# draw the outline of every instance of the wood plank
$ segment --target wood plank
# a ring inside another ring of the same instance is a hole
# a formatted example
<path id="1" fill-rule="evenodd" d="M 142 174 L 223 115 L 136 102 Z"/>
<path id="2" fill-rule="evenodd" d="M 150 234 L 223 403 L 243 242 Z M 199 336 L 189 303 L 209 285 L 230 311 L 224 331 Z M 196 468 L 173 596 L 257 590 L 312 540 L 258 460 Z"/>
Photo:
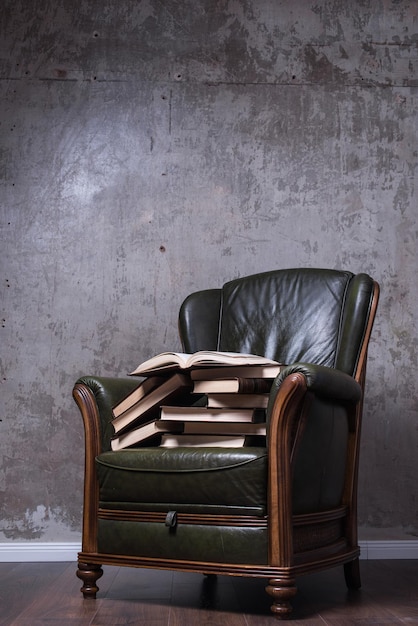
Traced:
<path id="1" fill-rule="evenodd" d="M 58 564 L 54 563 L 38 564 L 40 571 L 39 576 L 43 575 L 46 579 L 40 588 L 38 593 L 29 604 L 21 608 L 18 614 L 13 621 L 9 622 L 10 626 L 43 626 L 47 623 L 53 624 L 58 623 L 62 626 L 72 625 L 89 626 L 99 607 L 101 600 L 84 599 L 80 592 L 81 582 L 76 576 L 77 564 L 73 563 Z M 100 586 L 104 595 L 111 584 L 117 572 L 116 568 L 107 568 L 103 577 L 103 582 Z M 57 565 L 61 567 L 61 571 L 56 575 L 51 575 L 50 568 L 55 570 Z M 26 595 L 23 591 L 24 587 L 20 589 L 21 596 Z"/>
<path id="2" fill-rule="evenodd" d="M 167 626 L 169 619 L 173 572 L 121 567 L 116 569 L 117 573 L 99 606 L 97 612 L 91 622 L 91 626 L 117 626 L 121 624 L 144 624 L 151 626 Z"/>
<path id="3" fill-rule="evenodd" d="M 418 623 L 418 560 L 393 560 L 389 561 L 369 561 L 364 564 L 364 587 L 378 604 L 380 608 L 395 616 L 404 623 Z"/>
<path id="4" fill-rule="evenodd" d="M 339 626 L 344 626 L 359 620 L 362 624 L 402 624 L 401 620 L 392 612 L 387 610 L 380 601 L 381 589 L 376 589 L 376 594 L 371 593 L 368 584 L 369 579 L 373 576 L 373 572 L 361 566 L 362 588 L 356 591 L 346 589 L 342 568 L 336 568 L 310 576 L 302 577 L 299 582 L 298 607 L 295 607 L 295 615 L 303 619 L 307 614 L 315 614 L 321 617 L 324 623 Z"/>
<path id="5" fill-rule="evenodd" d="M 44 563 L 0 563 L 0 625 L 4 626 L 12 624 L 15 619 L 39 598 L 43 598 L 47 593 L 50 586 L 55 579 L 60 576 L 67 567 L 67 563 L 49 563 L 48 566 Z"/>
<path id="6" fill-rule="evenodd" d="M 208 577 L 197 574 L 182 574 L 176 573 L 173 584 L 170 618 L 169 626 L 181 626 L 199 624 L 199 626 L 216 626 L 222 624 L 229 626 L 248 626 L 245 617 L 240 610 L 240 607 L 231 576 L 212 576 Z"/>
<path id="7" fill-rule="evenodd" d="M 43 626 L 47 624 L 62 626 L 117 626 L 121 624 L 145 624 L 149 626 L 246 626 L 268 626 L 277 623 L 270 611 L 271 598 L 265 592 L 266 579 L 222 576 L 207 578 L 199 574 L 118 567 L 105 567 L 97 600 L 84 599 L 80 591 L 81 582 L 76 576 L 76 563 L 0 564 L 0 626 Z M 342 567 L 302 577 L 297 581 L 298 593 L 295 599 L 291 623 L 295 626 L 344 626 L 359 622 L 364 625 L 409 624 L 418 622 L 418 561 L 365 561 L 361 563 L 363 588 L 356 593 L 346 589 Z"/>

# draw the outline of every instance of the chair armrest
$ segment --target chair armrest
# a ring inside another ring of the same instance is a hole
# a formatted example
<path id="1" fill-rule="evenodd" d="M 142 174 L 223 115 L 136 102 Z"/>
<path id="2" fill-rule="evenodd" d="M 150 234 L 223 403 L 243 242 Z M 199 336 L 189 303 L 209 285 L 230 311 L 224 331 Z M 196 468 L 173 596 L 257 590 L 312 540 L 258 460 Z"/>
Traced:
<path id="1" fill-rule="evenodd" d="M 354 463 L 352 456 L 356 454 L 354 441 L 357 435 L 359 415 L 358 407 L 362 397 L 362 387 L 349 375 L 328 367 L 306 363 L 295 363 L 284 368 L 273 384 L 268 407 L 269 435 L 269 452 L 272 466 L 277 476 L 288 476 L 288 484 L 283 483 L 279 489 L 284 492 L 294 514 L 301 514 L 335 508 L 345 503 L 350 481 L 346 473 Z"/>
<path id="2" fill-rule="evenodd" d="M 270 401 L 273 401 L 279 389 L 288 375 L 300 373 L 305 377 L 307 389 L 317 396 L 327 399 L 356 404 L 362 398 L 362 390 L 360 384 L 351 376 L 339 370 L 328 367 L 315 364 L 305 363 L 295 363 L 284 368 L 275 380 L 272 386 Z"/>
<path id="3" fill-rule="evenodd" d="M 73 395 L 84 419 L 86 431 L 97 433 L 99 438 L 98 446 L 100 451 L 110 450 L 110 441 L 114 433 L 111 421 L 113 418 L 112 408 L 123 399 L 140 384 L 143 379 L 138 377 L 106 377 L 84 376 L 77 380 L 73 391 Z"/>

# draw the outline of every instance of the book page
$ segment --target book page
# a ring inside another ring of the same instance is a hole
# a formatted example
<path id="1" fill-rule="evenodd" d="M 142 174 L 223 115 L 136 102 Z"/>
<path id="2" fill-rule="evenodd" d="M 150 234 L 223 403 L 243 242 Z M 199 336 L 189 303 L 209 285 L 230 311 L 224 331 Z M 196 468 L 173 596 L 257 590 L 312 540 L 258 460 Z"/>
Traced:
<path id="1" fill-rule="evenodd" d="M 186 353 L 168 352 L 162 353 L 140 364 L 130 375 L 141 375 L 167 371 L 173 369 L 192 369 L 197 367 L 230 366 L 239 365 L 246 366 L 265 365 L 263 366 L 279 365 L 277 362 L 258 355 L 246 354 L 233 352 L 211 351 L 200 351 L 190 355 Z"/>

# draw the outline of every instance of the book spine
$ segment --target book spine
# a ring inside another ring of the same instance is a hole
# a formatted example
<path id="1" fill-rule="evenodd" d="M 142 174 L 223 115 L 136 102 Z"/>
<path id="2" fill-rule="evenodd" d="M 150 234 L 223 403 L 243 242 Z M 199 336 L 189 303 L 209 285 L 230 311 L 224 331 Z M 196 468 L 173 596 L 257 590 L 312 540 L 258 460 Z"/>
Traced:
<path id="1" fill-rule="evenodd" d="M 238 378 L 238 393 L 268 393 L 271 389 L 272 381 L 264 378 Z"/>
<path id="2" fill-rule="evenodd" d="M 251 394 L 256 394 L 269 393 L 272 385 L 272 381 L 264 378 L 245 378 L 239 377 L 229 378 L 225 377 L 224 379 L 216 379 L 198 380 L 194 382 L 194 389 L 195 393 L 218 393 L 227 392 L 246 395 Z"/>

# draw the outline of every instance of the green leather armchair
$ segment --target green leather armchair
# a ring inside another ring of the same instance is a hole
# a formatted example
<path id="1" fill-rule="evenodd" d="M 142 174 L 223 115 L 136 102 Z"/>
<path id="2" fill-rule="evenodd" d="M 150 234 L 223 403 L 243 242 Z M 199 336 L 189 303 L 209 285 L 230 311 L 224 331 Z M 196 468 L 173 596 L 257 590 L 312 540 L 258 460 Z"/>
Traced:
<path id="1" fill-rule="evenodd" d="M 319 269 L 290 269 L 267 272 L 233 280 L 219 289 L 204 290 L 190 295 L 180 307 L 179 330 L 185 352 L 220 350 L 261 354 L 287 365 L 274 382 L 267 411 L 268 433 L 265 445 L 236 448 L 175 448 L 151 447 L 111 451 L 111 408 L 139 384 L 136 378 L 105 378 L 86 376 L 76 382 L 73 394 L 85 422 L 85 468 L 83 536 L 77 571 L 85 597 L 96 597 L 102 564 L 154 568 L 266 578 L 266 592 L 273 598 L 272 611 L 281 619 L 289 616 L 296 589 L 296 576 L 343 564 L 348 588 L 360 587 L 356 500 L 360 432 L 367 349 L 380 292 L 377 283 L 365 274 Z"/>

